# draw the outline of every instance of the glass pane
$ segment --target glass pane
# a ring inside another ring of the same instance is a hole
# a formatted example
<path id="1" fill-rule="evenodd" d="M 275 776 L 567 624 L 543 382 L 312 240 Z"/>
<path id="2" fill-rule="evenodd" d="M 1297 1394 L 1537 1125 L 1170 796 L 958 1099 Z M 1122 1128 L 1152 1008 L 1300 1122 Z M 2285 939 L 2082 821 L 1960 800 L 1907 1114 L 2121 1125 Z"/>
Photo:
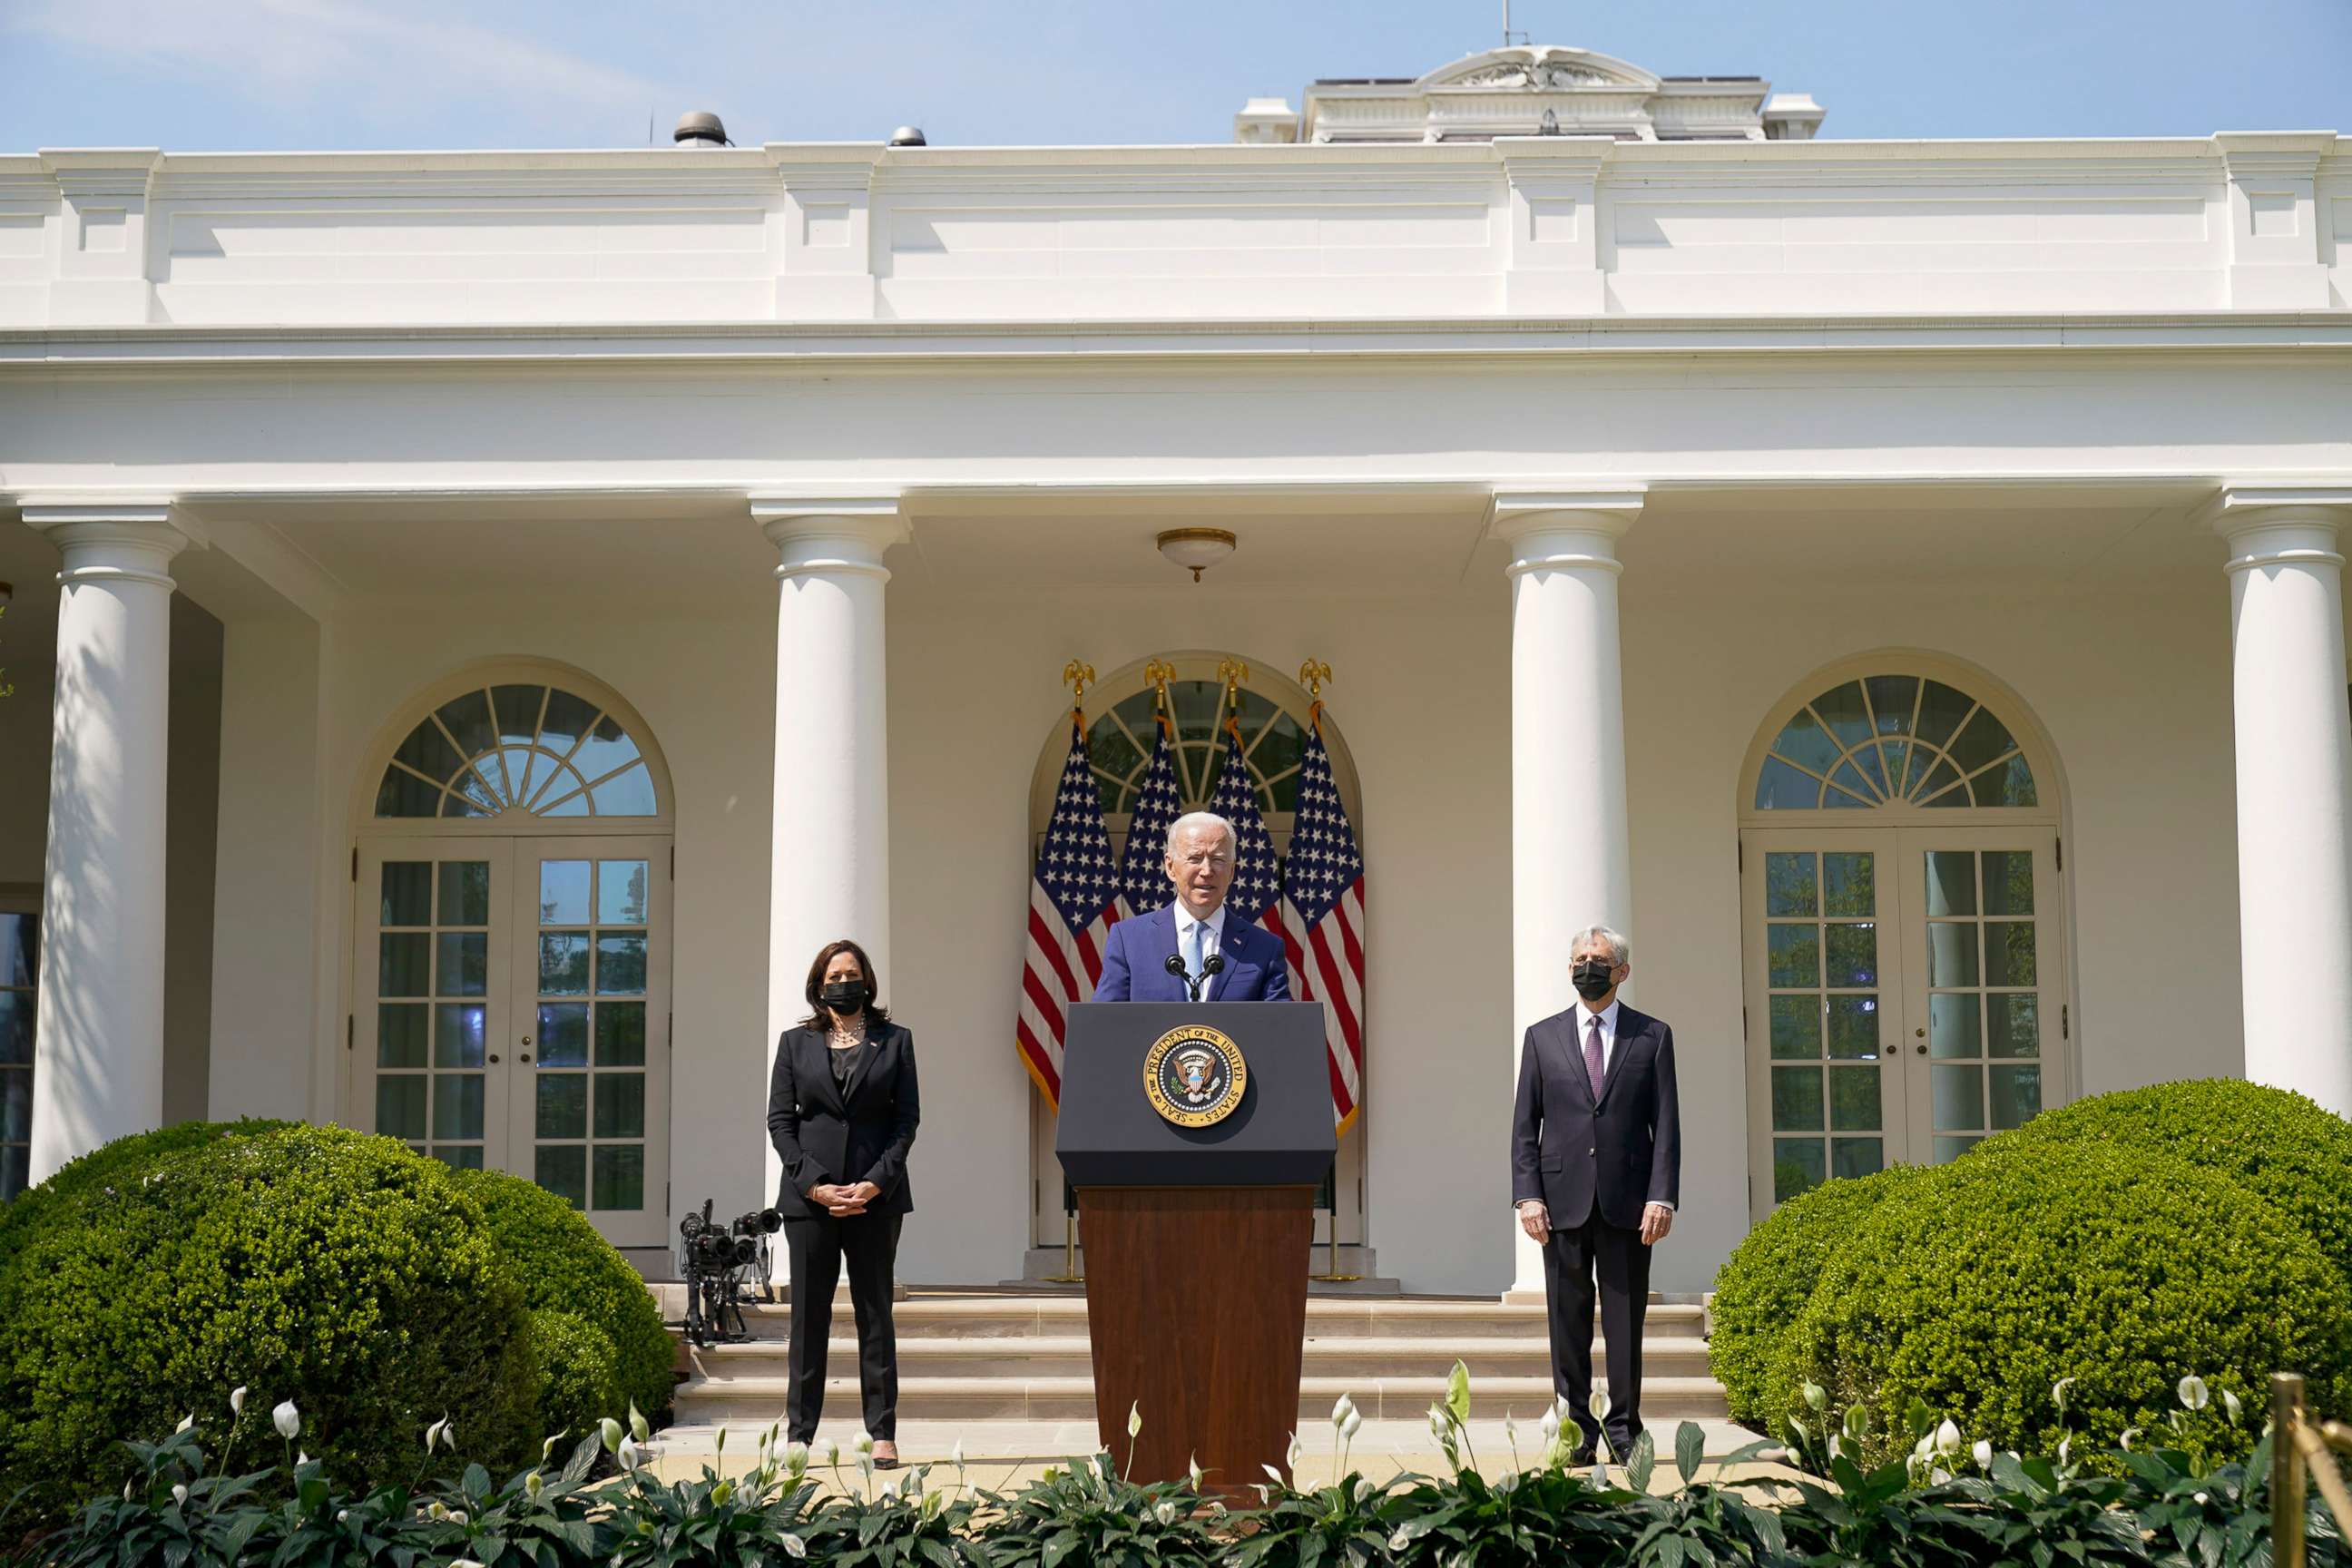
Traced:
<path id="1" fill-rule="evenodd" d="M 2036 942 L 2034 923 L 2030 921 L 1987 922 L 1984 929 L 1986 984 L 2030 986 L 2036 984 Z"/>
<path id="2" fill-rule="evenodd" d="M 382 866 L 379 924 L 383 927 L 424 927 L 432 923 L 430 915 L 432 867 L 431 862 L 386 862 Z"/>
<path id="3" fill-rule="evenodd" d="M 1978 928 L 1972 923 L 1930 922 L 1927 928 L 1928 948 L 1928 982 L 1931 987 L 1962 987 L 1978 985 Z"/>
<path id="4" fill-rule="evenodd" d="M 1822 1003 L 1815 994 L 1792 995 L 1776 995 L 1769 998 L 1769 1054 L 1780 1058 L 1819 1059 L 1822 1054 Z"/>
<path id="5" fill-rule="evenodd" d="M 599 994 L 642 994 L 646 989 L 647 939 L 644 934 L 601 935 L 597 938 L 596 990 Z"/>
<path id="6" fill-rule="evenodd" d="M 1939 748 L 1947 745 L 1957 728 L 1975 706 L 1973 700 L 1946 684 L 1930 679 L 1925 682 L 1918 720 L 1914 731 L 1917 738 Z"/>
<path id="7" fill-rule="evenodd" d="M 649 816 L 655 815 L 657 808 L 648 770 L 640 763 L 620 773 L 594 784 L 591 790 L 595 814 L 604 816 Z"/>
<path id="8" fill-rule="evenodd" d="M 431 937 L 424 932 L 411 933 L 382 933 L 379 938 L 379 962 L 378 995 L 396 997 L 429 995 L 430 975 Z"/>
<path id="9" fill-rule="evenodd" d="M 1984 1068 L 1979 1066 L 1935 1065 L 1932 1068 L 1931 1092 L 1934 1128 L 1939 1131 L 1973 1131 L 1984 1127 Z"/>
<path id="10" fill-rule="evenodd" d="M 1841 752 L 1841 748 L 1822 728 L 1810 710 L 1801 710 L 1787 725 L 1774 742 L 1772 751 L 1818 773 L 1825 773 L 1834 763 Z"/>
<path id="11" fill-rule="evenodd" d="M 1879 743 L 1885 760 L 1891 795 L 1897 798 L 1902 798 L 1923 773 L 1931 753 L 1917 751 L 1918 766 L 1916 772 L 1913 765 L 1914 751 L 1907 741 L 1885 740 Z"/>
<path id="12" fill-rule="evenodd" d="M 473 996 L 486 994 L 488 952 L 488 932 L 443 932 L 436 937 L 438 952 L 437 995 Z"/>
<path id="13" fill-rule="evenodd" d="M 469 796 L 486 792 L 469 771 L 462 778 L 463 786 L 468 793 L 465 795 L 450 794 L 441 797 L 440 812 L 443 816 L 461 818 L 486 816 L 495 815 L 497 807 L 484 805 Z"/>
<path id="14" fill-rule="evenodd" d="M 591 863 L 586 860 L 545 860 L 541 863 L 540 923 L 543 925 L 585 925 L 591 922 Z"/>
<path id="15" fill-rule="evenodd" d="M 1877 995 L 1865 994 L 1858 995 L 1836 995 L 1829 998 L 1829 1056 L 1842 1059 L 1874 1059 L 1879 1056 L 1881 1018 Z"/>
<path id="16" fill-rule="evenodd" d="M 1997 1066 L 1988 1068 L 1990 1102 L 1990 1127 L 1997 1131 L 2019 1127 L 2041 1110 L 2041 1070 L 2038 1065 L 2025 1066 Z"/>
<path id="17" fill-rule="evenodd" d="M 511 803 L 527 804 L 530 798 L 529 788 L 536 755 L 532 749 L 523 746 L 502 747 L 492 758 L 484 760 L 479 765 L 485 775 L 499 787 L 504 799 Z"/>
<path id="18" fill-rule="evenodd" d="M 1975 1058 L 1982 1054 L 1981 1007 L 1979 995 L 1972 993 L 1943 993 L 1930 995 L 1929 1043 L 1932 1056 L 1938 1058 Z"/>
<path id="19" fill-rule="evenodd" d="M 648 863 L 642 859 L 631 860 L 606 860 L 598 862 L 596 922 L 601 925 L 645 925 L 647 919 Z"/>
<path id="20" fill-rule="evenodd" d="M 1988 915 L 2030 916 L 2034 913 L 2032 854 L 2027 851 L 1988 851 L 1983 854 L 1984 910 Z"/>
<path id="21" fill-rule="evenodd" d="M 1961 1136 L 1937 1136 L 1934 1138 L 1934 1163 L 1938 1164 L 1950 1163 L 1982 1140 L 1979 1135 Z"/>
<path id="22" fill-rule="evenodd" d="M 479 1073 L 438 1073 L 433 1079 L 433 1136 L 437 1140 L 478 1140 L 482 1138 L 485 1079 Z"/>
<path id="23" fill-rule="evenodd" d="M 1876 676 L 1868 679 L 1865 683 L 1878 732 L 1883 735 L 1907 734 L 1910 731 L 1920 686 L 1919 679 L 1912 676 Z"/>
<path id="24" fill-rule="evenodd" d="M 380 818 L 404 818 L 432 817 L 439 812 L 444 796 L 439 787 L 396 767 L 389 767 L 381 782 L 374 806 L 374 815 Z"/>
<path id="25" fill-rule="evenodd" d="M 1831 1173 L 1837 1178 L 1849 1179 L 1874 1174 L 1884 1168 L 1884 1141 L 1877 1138 L 1832 1138 L 1831 1142 Z"/>
<path id="26" fill-rule="evenodd" d="M 635 1145 L 600 1146 L 594 1150 L 595 1189 L 593 1205 L 598 1210 L 637 1211 L 644 1209 L 645 1156 L 642 1146 Z"/>
<path id="27" fill-rule="evenodd" d="M 542 722 L 541 740 L 546 746 L 560 754 L 568 754 L 597 717 L 598 709 L 567 691 L 556 689 L 550 692 Z"/>
<path id="28" fill-rule="evenodd" d="M 28 1143 L 30 1133 L 33 1072 L 24 1068 L 12 1068 L 0 1072 L 0 1140 L 11 1143 Z"/>
<path id="29" fill-rule="evenodd" d="M 1836 1131 L 1874 1131 L 1882 1129 L 1881 1069 L 1874 1066 L 1829 1069 L 1830 1127 Z"/>
<path id="30" fill-rule="evenodd" d="M 478 690 L 466 693 L 446 704 L 436 713 L 467 759 L 477 756 L 495 746 L 497 738 L 496 729 L 491 721 L 486 693 Z"/>
<path id="31" fill-rule="evenodd" d="M 1852 763 L 1876 793 L 1883 796 L 1890 793 L 1879 750 L 1875 745 L 1868 745 L 1852 754 Z M 1832 774 L 1832 779 L 1843 784 L 1842 771 Z"/>
<path id="32" fill-rule="evenodd" d="M 586 1208 L 586 1151 L 584 1146 L 540 1145 L 535 1150 L 534 1178 L 543 1188 L 569 1200 L 577 1207 Z"/>
<path id="33" fill-rule="evenodd" d="M 1816 857 L 1810 853 L 1774 853 L 1766 855 L 1765 871 L 1767 914 L 1770 916 L 1812 916 L 1819 913 L 1819 892 L 1815 872 Z"/>
<path id="34" fill-rule="evenodd" d="M 390 1003 L 378 1005 L 378 1067 L 394 1068 L 422 1068 L 427 1065 L 428 1008 L 424 1003 Z"/>
<path id="35" fill-rule="evenodd" d="M 1755 805 L 1757 809 L 1812 809 L 1820 805 L 1822 785 L 1819 780 L 1802 773 L 1776 758 L 1767 758 L 1759 772 Z"/>
<path id="36" fill-rule="evenodd" d="M 589 938 L 583 932 L 546 932 L 540 937 L 539 988 L 541 994 L 562 996 L 584 995 L 588 993 Z"/>
<path id="37" fill-rule="evenodd" d="M 1989 1055 L 2004 1058 L 2039 1058 L 2040 1023 L 2037 994 L 2031 993 L 2014 993 L 1990 997 L 1992 1026 Z"/>
<path id="38" fill-rule="evenodd" d="M 1811 707 L 1844 749 L 1851 749 L 1871 736 L 1874 731 L 1865 713 L 1862 685 L 1857 681 L 1847 683 L 1815 699 Z"/>
<path id="39" fill-rule="evenodd" d="M 553 817 L 584 816 L 589 815 L 588 796 L 584 790 L 583 782 L 574 771 L 567 767 L 554 770 L 554 776 L 539 794 L 540 804 L 533 807 L 540 815 Z"/>
<path id="40" fill-rule="evenodd" d="M 1975 855 L 1963 851 L 1929 851 L 1926 857 L 1927 913 L 1932 917 L 1969 916 L 1977 913 Z"/>
<path id="41" fill-rule="evenodd" d="M 1824 808 L 1849 809 L 1870 809 L 1874 807 L 1874 802 L 1833 787 L 1825 787 L 1822 804 Z"/>
<path id="42" fill-rule="evenodd" d="M 547 1068 L 572 1068 L 587 1066 L 588 1054 L 589 1005 L 584 1003 L 541 1004 L 537 1010 L 539 1065 Z"/>
<path id="43" fill-rule="evenodd" d="M 446 781 L 466 760 L 454 751 L 437 725 L 428 718 L 412 731 L 394 752 L 394 759 L 431 780 Z"/>
<path id="44" fill-rule="evenodd" d="M 1841 763 L 1830 775 L 1830 781 L 1832 785 L 1864 802 L 1874 803 L 1880 798 L 1880 793 L 1865 781 L 1852 759 Z M 1843 804 L 1832 800 L 1831 805 Z"/>
<path id="45" fill-rule="evenodd" d="M 1819 946 L 1818 927 L 1809 924 L 1768 926 L 1768 956 L 1769 984 L 1774 987 L 1811 986 L 1819 984 Z"/>
<path id="46" fill-rule="evenodd" d="M 479 1170 L 484 1169 L 484 1150 L 481 1144 L 467 1144 L 434 1145 L 431 1156 L 455 1168 Z"/>
<path id="47" fill-rule="evenodd" d="M 1971 773 L 2014 749 L 2014 743 L 2008 731 L 1988 710 L 1979 708 L 1947 749 L 1964 773 Z"/>
<path id="48" fill-rule="evenodd" d="M 541 1074 L 536 1080 L 536 1135 L 541 1138 L 581 1139 L 586 1136 L 588 1089 L 587 1075 L 581 1073 Z"/>
<path id="49" fill-rule="evenodd" d="M 0 1150 L 0 1202 L 11 1198 L 26 1189 L 29 1184 L 29 1150 L 27 1146 L 16 1146 Z"/>
<path id="50" fill-rule="evenodd" d="M 424 1074 L 385 1074 L 376 1079 L 375 1131 L 387 1136 L 408 1139 L 423 1139 L 426 1131 L 426 1101 L 428 1079 Z"/>
<path id="51" fill-rule="evenodd" d="M 489 922 L 489 868 L 487 862 L 441 862 L 437 923 L 446 926 L 487 926 Z"/>
<path id="52" fill-rule="evenodd" d="M 484 1065 L 486 1044 L 486 1007 L 480 1004 L 439 1005 L 435 1007 L 434 1048 L 435 1066 L 442 1068 L 479 1068 Z"/>
<path id="53" fill-rule="evenodd" d="M 1775 1203 L 1785 1203 L 1821 1184 L 1825 1178 L 1824 1144 L 1818 1139 L 1775 1139 L 1773 1143 Z"/>
<path id="54" fill-rule="evenodd" d="M 1874 856 L 1868 853 L 1825 853 L 1822 858 L 1827 914 L 1833 916 L 1864 917 L 1874 916 Z"/>
<path id="55" fill-rule="evenodd" d="M 639 1002 L 604 1002 L 597 1005 L 595 1025 L 595 1060 L 598 1067 L 639 1066 L 645 1064 L 646 1004 Z"/>
<path id="56" fill-rule="evenodd" d="M 616 721 L 606 716 L 599 720 L 572 760 L 573 764 L 583 776 L 593 780 L 614 772 L 638 756 L 637 747 Z"/>
<path id="57" fill-rule="evenodd" d="M 35 1047 L 35 994 L 26 991 L 0 992 L 0 1063 L 28 1065 L 33 1061 Z"/>
<path id="58" fill-rule="evenodd" d="M 547 693 L 546 687 L 532 685 L 509 685 L 493 688 L 491 696 L 499 734 L 503 742 L 528 744 L 536 736 L 541 713 Z"/>
<path id="59" fill-rule="evenodd" d="M 1979 805 L 2017 807 L 2032 806 L 2039 803 L 2031 768 L 2020 755 L 2011 757 L 2007 763 L 1972 780 Z"/>
<path id="60" fill-rule="evenodd" d="M 1832 924 L 1826 927 L 1827 954 L 1827 984 L 1841 987 L 1871 987 L 1878 983 L 1879 973 L 1876 963 L 1875 926 L 1872 923 Z"/>
<path id="61" fill-rule="evenodd" d="M 1922 782 L 1915 784 L 1907 797 L 1916 803 L 1944 805 L 1968 805 L 1966 788 L 1950 788 L 1958 784 L 1959 774 L 1947 760 L 1937 762 Z"/>
<path id="62" fill-rule="evenodd" d="M 1772 1127 L 1777 1131 L 1820 1131 L 1823 1127 L 1822 1084 L 1823 1068 L 1816 1067 L 1775 1067 L 1770 1068 L 1772 1098 Z"/>
<path id="63" fill-rule="evenodd" d="M 615 1073 L 601 1072 L 594 1075 L 594 1136 L 598 1139 L 642 1139 L 645 1134 L 645 1076 L 638 1072 Z"/>
<path id="64" fill-rule="evenodd" d="M 22 913 L 0 913 L 0 986 L 33 987 L 37 983 L 38 917 Z"/>

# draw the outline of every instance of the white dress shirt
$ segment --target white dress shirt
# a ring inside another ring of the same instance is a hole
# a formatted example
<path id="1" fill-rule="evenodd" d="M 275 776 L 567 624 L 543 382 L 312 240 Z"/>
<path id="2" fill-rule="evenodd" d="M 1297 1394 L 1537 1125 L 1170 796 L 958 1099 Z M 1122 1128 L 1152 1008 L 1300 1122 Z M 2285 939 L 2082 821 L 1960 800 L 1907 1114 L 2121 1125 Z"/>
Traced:
<path id="1" fill-rule="evenodd" d="M 1219 952 L 1227 909 L 1223 901 L 1204 920 L 1196 920 L 1180 901 L 1171 905 L 1174 917 L 1177 952 L 1181 958 L 1187 954 L 1190 949 L 1192 929 L 1201 927 L 1200 950 L 1201 963 L 1204 968 L 1210 956 Z M 1202 994 L 1206 994 L 1210 986 L 1203 984 Z"/>

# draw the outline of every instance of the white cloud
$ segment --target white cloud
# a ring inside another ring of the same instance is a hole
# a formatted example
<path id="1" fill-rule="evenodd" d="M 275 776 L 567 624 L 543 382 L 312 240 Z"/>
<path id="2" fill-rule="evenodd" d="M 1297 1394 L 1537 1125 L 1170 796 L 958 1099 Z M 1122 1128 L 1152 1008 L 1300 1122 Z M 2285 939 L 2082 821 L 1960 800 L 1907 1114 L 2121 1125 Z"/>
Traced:
<path id="1" fill-rule="evenodd" d="M 146 61 L 197 78 L 228 77 L 244 91 L 281 94 L 297 100 L 361 97 L 380 104 L 462 104 L 490 100 L 530 118 L 577 121 L 585 114 L 623 122 L 675 96 L 658 82 L 558 47 L 409 5 L 398 8 L 351 0 L 21 0 L 7 6 L 5 26 L 95 54 Z"/>

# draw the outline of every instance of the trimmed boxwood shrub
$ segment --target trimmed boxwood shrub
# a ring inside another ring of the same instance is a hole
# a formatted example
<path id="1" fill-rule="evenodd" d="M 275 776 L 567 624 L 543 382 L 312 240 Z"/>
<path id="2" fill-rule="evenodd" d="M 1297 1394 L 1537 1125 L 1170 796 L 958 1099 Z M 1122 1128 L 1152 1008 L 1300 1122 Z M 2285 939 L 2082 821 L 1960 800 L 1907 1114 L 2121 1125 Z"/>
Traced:
<path id="1" fill-rule="evenodd" d="M 2212 1388 L 2213 1406 L 2182 1436 L 2165 1431 L 2166 1440 L 2210 1459 L 2242 1458 L 2256 1439 L 2270 1372 L 2303 1371 L 2321 1413 L 2343 1413 L 2352 1394 L 2352 1317 L 2336 1271 L 2296 1222 L 2231 1179 L 2162 1154 L 2096 1139 L 2022 1141 L 1983 1149 L 1879 1205 L 1846 1246 L 1836 1249 L 1792 1336 L 1785 1366 L 1823 1385 L 1834 1409 L 1863 1402 L 1873 1410 L 1872 1460 L 1903 1445 L 1904 1415 L 1915 1398 L 1955 1420 L 1968 1437 L 2029 1453 L 2052 1453 L 2069 1431 L 2053 1402 L 2053 1384 L 2072 1377 L 2068 1405 L 2078 1447 L 2113 1444 L 2126 1429 L 2157 1430 L 2176 1409 L 2179 1380 L 2196 1373 Z M 2221 1414 L 2224 1389 L 2242 1400 L 2251 1419 L 2231 1426 Z"/>
<path id="2" fill-rule="evenodd" d="M 4 1268 L 25 1237 L 33 1233 L 50 1206 L 70 1194 L 107 1184 L 125 1171 L 141 1171 L 163 1155 L 205 1146 L 228 1136 L 249 1136 L 300 1124 L 258 1118 L 223 1122 L 191 1121 L 118 1139 L 63 1165 L 47 1180 L 0 1206 L 0 1268 Z"/>
<path id="3" fill-rule="evenodd" d="M 169 1431 L 183 1415 L 200 1412 L 209 1427 L 227 1420 L 230 1390 L 250 1390 L 229 1463 L 246 1468 L 278 1457 L 270 1409 L 289 1397 L 302 1413 L 299 1446 L 345 1473 L 410 1476 L 423 1460 L 422 1429 L 445 1415 L 452 1419 L 460 1456 L 508 1467 L 538 1451 L 530 1331 L 520 1290 L 500 1263 L 480 1210 L 442 1167 L 392 1141 L 331 1128 L 293 1127 L 255 1133 L 220 1128 L 174 1151 L 136 1159 L 110 1154 L 107 1180 L 77 1182 L 45 1203 L 0 1270 L 0 1472 L 30 1488 L 37 1511 L 120 1488 L 128 1458 L 118 1444 L 124 1434 Z"/>
<path id="4" fill-rule="evenodd" d="M 1831 1181 L 1785 1204 L 1749 1233 L 1719 1271 L 1710 1309 L 1709 1367 L 1726 1391 L 1730 1418 L 1757 1431 L 1770 1431 L 1785 1409 L 1769 1396 L 1772 1364 L 1809 1300 L 1832 1254 L 1884 1200 L 1931 1176 L 1924 1167 L 1897 1165 L 1866 1177 Z"/>
<path id="5" fill-rule="evenodd" d="M 2235 1179 L 2304 1226 L 2348 1283 L 2352 1281 L 2352 1124 L 2294 1091 L 2237 1079 L 2218 1079 L 2172 1082 L 2093 1097 L 2033 1117 L 2024 1127 L 1978 1146 L 1989 1150 L 2014 1142 L 2099 1138 L 2173 1156 Z"/>
<path id="6" fill-rule="evenodd" d="M 569 1202 L 524 1179 L 499 1172 L 458 1171 L 457 1182 L 480 1205 L 499 1255 L 533 1310 L 534 1353 L 547 1385 L 539 1410 L 543 1430 L 581 1432 L 602 1416 L 624 1415 L 633 1402 L 650 1419 L 667 1410 L 674 1386 L 675 1345 L 643 1277 Z"/>

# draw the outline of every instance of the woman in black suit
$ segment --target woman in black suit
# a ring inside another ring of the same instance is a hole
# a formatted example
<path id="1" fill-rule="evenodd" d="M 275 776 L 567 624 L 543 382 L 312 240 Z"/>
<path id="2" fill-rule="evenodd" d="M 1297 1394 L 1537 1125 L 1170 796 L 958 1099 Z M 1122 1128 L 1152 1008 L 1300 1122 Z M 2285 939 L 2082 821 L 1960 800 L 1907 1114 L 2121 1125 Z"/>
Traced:
<path id="1" fill-rule="evenodd" d="M 782 1034 L 774 1059 L 767 1126 L 784 1169 L 777 1201 L 789 1248 L 792 1298 L 787 1414 L 790 1440 L 810 1442 L 815 1438 L 823 1404 L 833 1298 L 845 1259 L 856 1329 L 865 1429 L 874 1439 L 877 1468 L 896 1468 L 895 1425 L 898 1381 L 892 1308 L 895 1254 L 903 1217 L 912 1207 L 905 1164 L 920 1117 L 912 1035 L 876 1003 L 878 986 L 867 955 L 855 942 L 841 939 L 821 949 L 807 975 L 808 1019 Z"/>

